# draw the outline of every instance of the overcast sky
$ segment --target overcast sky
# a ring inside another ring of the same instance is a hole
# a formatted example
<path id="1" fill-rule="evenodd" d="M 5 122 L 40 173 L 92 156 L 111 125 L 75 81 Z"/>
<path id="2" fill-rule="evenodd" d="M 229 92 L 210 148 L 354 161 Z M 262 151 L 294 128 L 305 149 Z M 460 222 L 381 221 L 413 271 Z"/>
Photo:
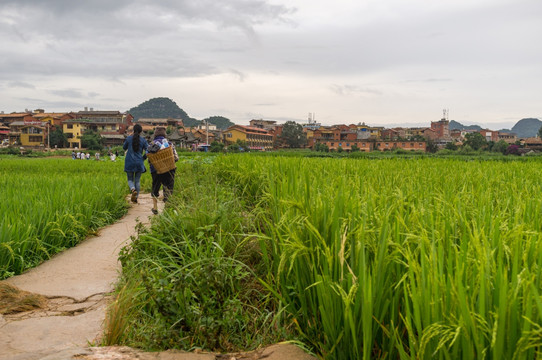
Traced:
<path id="1" fill-rule="evenodd" d="M 0 0 L 0 111 L 10 112 L 41 108 L 49 112 L 78 111 L 86 106 L 99 110 L 126 110 L 154 97 L 169 97 L 191 116 L 200 119 L 216 115 L 224 116 L 239 124 L 248 124 L 250 118 L 305 122 L 310 112 L 323 125 L 364 122 L 370 125 L 427 125 L 442 117 L 443 109 L 449 109 L 449 118 L 467 124 L 475 123 L 495 128 L 510 127 L 523 117 L 542 117 L 542 45 L 542 0 L 271 0 Z"/>

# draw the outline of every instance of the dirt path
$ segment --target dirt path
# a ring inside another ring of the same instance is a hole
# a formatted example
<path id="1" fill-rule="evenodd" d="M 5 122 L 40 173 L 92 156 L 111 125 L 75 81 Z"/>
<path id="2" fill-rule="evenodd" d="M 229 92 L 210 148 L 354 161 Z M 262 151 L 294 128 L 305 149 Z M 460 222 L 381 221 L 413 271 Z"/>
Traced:
<path id="1" fill-rule="evenodd" d="M 12 315 L 0 315 L 0 360 L 69 359 L 159 359 L 177 360 L 228 359 L 314 359 L 292 345 L 275 345 L 259 352 L 231 355 L 198 354 L 173 352 L 155 353 L 144 353 L 137 350 L 122 347 L 102 348 L 91 348 L 101 334 L 109 294 L 114 288 L 120 269 L 118 254 L 121 248 L 128 243 L 135 230 L 138 221 L 148 225 L 151 214 L 152 200 L 149 194 L 142 194 L 138 203 L 130 208 L 127 215 L 116 223 L 101 229 L 98 235 L 87 239 L 76 247 L 67 250 L 39 266 L 21 275 L 10 278 L 3 282 L 28 292 L 42 295 L 47 299 L 45 308 Z"/>

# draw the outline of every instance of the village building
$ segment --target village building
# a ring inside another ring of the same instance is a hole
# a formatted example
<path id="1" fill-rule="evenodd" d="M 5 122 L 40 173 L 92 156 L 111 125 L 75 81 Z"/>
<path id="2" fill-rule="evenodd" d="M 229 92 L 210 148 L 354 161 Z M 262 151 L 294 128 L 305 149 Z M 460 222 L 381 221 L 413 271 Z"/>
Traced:
<path id="1" fill-rule="evenodd" d="M 260 150 L 267 151 L 273 149 L 273 135 L 268 131 L 257 127 L 237 125 L 233 125 L 224 131 L 223 136 L 223 141 L 226 146 L 237 142 L 237 140 L 246 142 L 250 150 Z"/>
<path id="2" fill-rule="evenodd" d="M 483 129 L 478 132 L 486 139 L 486 141 L 490 142 L 491 141 L 496 142 L 499 140 L 498 136 L 499 132 L 486 129 Z"/>
<path id="3" fill-rule="evenodd" d="M 498 140 L 504 140 L 506 143 L 511 144 L 516 143 L 514 142 L 518 141 L 517 135 L 515 133 L 499 132 L 498 133 Z"/>
<path id="4" fill-rule="evenodd" d="M 153 128 L 157 126 L 172 127 L 182 127 L 184 126 L 183 121 L 182 119 L 166 118 L 139 118 L 138 120 L 134 122 L 139 124 L 143 126 L 152 126 Z"/>
<path id="5" fill-rule="evenodd" d="M 253 119 L 249 121 L 250 127 L 253 127 L 262 129 L 267 130 L 271 130 L 275 129 L 276 126 L 277 128 L 277 122 L 272 120 L 254 119 Z"/>
<path id="6" fill-rule="evenodd" d="M 521 140 L 521 144 L 525 147 L 525 149 L 538 151 L 542 150 L 542 139 L 541 139 L 537 137 L 532 137 Z"/>
<path id="7" fill-rule="evenodd" d="M 68 140 L 70 148 L 81 148 L 81 138 L 86 131 L 93 131 L 99 133 L 104 140 L 104 145 L 109 147 L 121 145 L 124 141 L 125 135 L 128 129 L 132 125 L 133 115 L 126 113 L 122 113 L 118 111 L 95 111 L 91 108 L 90 110 L 85 109 L 86 110 L 73 113 L 75 118 L 62 121 L 63 131 Z"/>

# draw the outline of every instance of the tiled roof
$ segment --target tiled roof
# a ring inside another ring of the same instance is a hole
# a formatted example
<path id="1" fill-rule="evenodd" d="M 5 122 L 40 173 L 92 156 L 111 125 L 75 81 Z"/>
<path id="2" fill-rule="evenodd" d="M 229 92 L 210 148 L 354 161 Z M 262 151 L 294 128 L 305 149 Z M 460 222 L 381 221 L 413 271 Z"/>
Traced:
<path id="1" fill-rule="evenodd" d="M 79 115 L 120 115 L 123 114 L 118 111 L 80 111 L 76 113 Z"/>
<path id="2" fill-rule="evenodd" d="M 30 116 L 33 114 L 29 113 L 13 113 L 9 114 L 0 114 L 0 118 L 14 118 L 21 117 Z"/>
<path id="3" fill-rule="evenodd" d="M 168 119 L 166 118 L 141 118 L 137 120 L 137 123 L 167 123 Z M 178 119 L 174 119 L 172 120 L 176 120 Z"/>

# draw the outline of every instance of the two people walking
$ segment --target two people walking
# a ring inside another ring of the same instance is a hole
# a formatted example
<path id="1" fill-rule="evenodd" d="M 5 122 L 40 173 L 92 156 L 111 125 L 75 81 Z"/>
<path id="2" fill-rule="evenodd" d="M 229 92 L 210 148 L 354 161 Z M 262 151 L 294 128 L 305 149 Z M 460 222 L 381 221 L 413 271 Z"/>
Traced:
<path id="1" fill-rule="evenodd" d="M 141 125 L 135 124 L 133 130 L 133 134 L 127 137 L 122 147 L 126 152 L 124 170 L 126 172 L 128 184 L 131 192 L 131 201 L 136 204 L 141 190 L 140 182 L 141 176 L 146 170 L 144 163 L 150 146 L 142 135 L 141 137 L 142 129 Z M 172 193 L 174 185 L 175 169 L 159 175 L 151 163 L 150 168 L 152 179 L 152 186 L 153 208 L 151 209 L 154 214 L 158 213 L 157 203 L 159 194 L 160 187 L 163 187 L 164 201 L 166 201 Z M 158 148 L 165 146 L 169 146 L 166 136 L 166 128 L 159 126 L 155 128 L 154 138 L 151 142 L 151 147 Z M 178 156 L 174 146 L 173 146 L 174 160 L 178 162 Z"/>

